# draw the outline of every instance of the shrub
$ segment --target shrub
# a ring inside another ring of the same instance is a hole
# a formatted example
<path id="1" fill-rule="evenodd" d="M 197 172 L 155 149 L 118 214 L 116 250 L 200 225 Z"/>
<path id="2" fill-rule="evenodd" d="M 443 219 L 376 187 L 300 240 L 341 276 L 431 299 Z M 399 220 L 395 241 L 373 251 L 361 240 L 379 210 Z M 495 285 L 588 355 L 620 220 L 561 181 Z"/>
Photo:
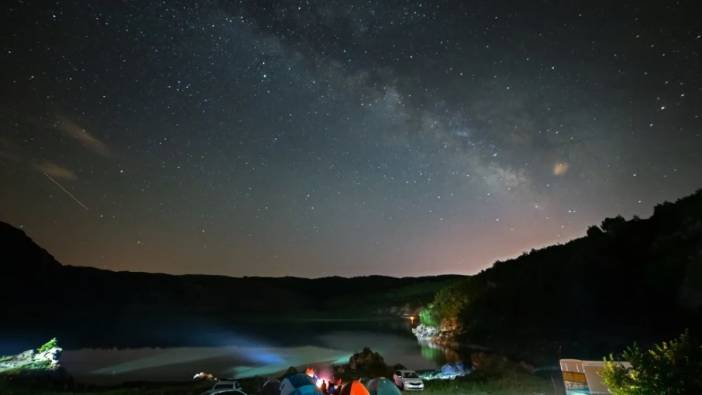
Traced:
<path id="1" fill-rule="evenodd" d="M 38 348 L 37 351 L 40 353 L 45 352 L 51 349 L 58 347 L 58 343 L 56 338 L 53 338 Z"/>
<path id="2" fill-rule="evenodd" d="M 352 374 L 357 377 L 380 377 L 388 375 L 390 369 L 386 364 L 383 357 L 377 352 L 372 351 L 369 347 L 364 347 L 362 351 L 354 354 L 350 357 L 348 367 Z"/>
<path id="3" fill-rule="evenodd" d="M 643 351 L 635 344 L 627 348 L 621 355 L 621 359 L 630 362 L 632 367 L 628 368 L 616 363 L 612 355 L 605 359 L 605 365 L 602 372 L 603 380 L 613 395 L 663 395 L 702 394 L 702 378 L 700 374 L 702 370 L 702 344 L 691 339 L 687 331 L 676 339 L 659 343 L 648 350 Z"/>
<path id="4" fill-rule="evenodd" d="M 437 313 L 434 307 L 434 304 L 432 303 L 423 308 L 419 313 L 419 319 L 422 324 L 434 327 L 438 327 L 440 322 L 440 318 Z"/>
<path id="5" fill-rule="evenodd" d="M 468 306 L 471 295 L 475 293 L 474 284 L 469 280 L 463 280 L 440 290 L 436 294 L 432 303 L 421 310 L 419 314 L 420 322 L 428 326 L 438 327 L 447 322 L 459 322 L 462 314 Z"/>

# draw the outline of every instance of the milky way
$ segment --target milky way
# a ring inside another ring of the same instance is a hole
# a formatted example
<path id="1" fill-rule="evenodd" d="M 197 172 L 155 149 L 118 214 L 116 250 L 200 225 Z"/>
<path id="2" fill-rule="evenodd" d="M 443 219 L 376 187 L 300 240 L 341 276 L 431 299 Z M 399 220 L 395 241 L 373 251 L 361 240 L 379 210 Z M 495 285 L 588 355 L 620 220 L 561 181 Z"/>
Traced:
<path id="1" fill-rule="evenodd" d="M 0 219 L 20 227 L 64 263 L 123 270 L 240 275 L 305 276 L 383 274 L 475 273 L 499 259 L 583 235 L 587 227 L 615 214 L 648 216 L 656 203 L 680 197 L 702 187 L 702 26 L 691 2 L 353 1 L 144 1 L 6 2 L 2 4 L 0 144 Z"/>

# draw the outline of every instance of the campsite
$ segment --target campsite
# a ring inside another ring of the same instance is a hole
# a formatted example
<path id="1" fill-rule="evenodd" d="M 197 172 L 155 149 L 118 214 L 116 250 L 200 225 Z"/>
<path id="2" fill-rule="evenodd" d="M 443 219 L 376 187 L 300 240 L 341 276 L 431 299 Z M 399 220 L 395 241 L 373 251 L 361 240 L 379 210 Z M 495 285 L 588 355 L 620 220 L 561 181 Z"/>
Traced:
<path id="1" fill-rule="evenodd" d="M 702 395 L 702 1 L 612 0 L 0 0 L 0 388 L 3 395 Z"/>
<path id="2" fill-rule="evenodd" d="M 35 371 L 33 375 L 17 375 L 14 380 L 0 382 L 0 388 L 3 394 L 14 395 L 36 394 L 53 395 L 65 394 L 102 395 L 142 394 L 153 395 L 226 395 L 400 395 L 404 392 L 415 392 L 396 375 L 402 372 L 407 377 L 415 377 L 414 381 L 422 384 L 421 393 L 427 395 L 481 394 L 487 391 L 492 394 L 510 394 L 517 390 L 531 391 L 527 393 L 553 393 L 553 388 L 547 376 L 533 374 L 516 364 L 512 364 L 500 357 L 491 357 L 491 366 L 474 374 L 462 364 L 447 364 L 438 369 L 426 370 L 415 373 L 410 370 L 399 370 L 402 365 L 388 366 L 380 354 L 366 348 L 351 356 L 346 363 L 334 365 L 324 364 L 302 368 L 289 367 L 286 371 L 266 376 L 254 376 L 240 379 L 230 378 L 219 378 L 210 373 L 200 372 L 195 374 L 190 382 L 185 381 L 169 383 L 160 382 L 122 383 L 118 385 L 101 386 L 81 384 L 58 376 L 46 376 L 46 372 Z"/>

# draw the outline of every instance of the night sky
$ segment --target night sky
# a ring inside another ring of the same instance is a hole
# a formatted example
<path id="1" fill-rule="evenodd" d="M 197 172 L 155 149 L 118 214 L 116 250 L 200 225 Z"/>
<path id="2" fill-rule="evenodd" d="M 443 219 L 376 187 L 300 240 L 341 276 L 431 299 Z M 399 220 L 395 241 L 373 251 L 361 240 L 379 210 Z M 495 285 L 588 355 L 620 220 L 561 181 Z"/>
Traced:
<path id="1" fill-rule="evenodd" d="M 693 1 L 278 1 L 72 1 L 40 2 L 4 0 L 0 20 L 0 219 L 20 227 L 64 264 L 137 271 L 239 275 L 309 276 L 378 274 L 409 275 L 476 272 L 501 259 L 580 236 L 606 216 L 650 216 L 654 204 L 681 197 L 702 187 L 702 23 Z"/>

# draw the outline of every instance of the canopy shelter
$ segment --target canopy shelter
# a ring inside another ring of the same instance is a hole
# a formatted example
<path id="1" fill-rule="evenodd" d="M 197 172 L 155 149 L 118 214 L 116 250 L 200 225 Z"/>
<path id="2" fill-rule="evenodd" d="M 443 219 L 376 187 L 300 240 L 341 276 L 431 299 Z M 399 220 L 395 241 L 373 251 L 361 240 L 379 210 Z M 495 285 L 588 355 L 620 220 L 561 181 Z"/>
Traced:
<path id="1" fill-rule="evenodd" d="M 394 382 L 383 377 L 375 378 L 370 380 L 366 385 L 370 395 L 401 395 L 400 391 Z"/>
<path id="2" fill-rule="evenodd" d="M 368 390 L 366 388 L 361 382 L 360 380 L 355 380 L 345 384 L 342 388 L 339 395 L 370 395 Z"/>
<path id="3" fill-rule="evenodd" d="M 305 374 L 299 373 L 287 377 L 281 382 L 280 389 L 280 395 L 322 395 L 322 393 L 316 386 L 312 378 Z"/>

